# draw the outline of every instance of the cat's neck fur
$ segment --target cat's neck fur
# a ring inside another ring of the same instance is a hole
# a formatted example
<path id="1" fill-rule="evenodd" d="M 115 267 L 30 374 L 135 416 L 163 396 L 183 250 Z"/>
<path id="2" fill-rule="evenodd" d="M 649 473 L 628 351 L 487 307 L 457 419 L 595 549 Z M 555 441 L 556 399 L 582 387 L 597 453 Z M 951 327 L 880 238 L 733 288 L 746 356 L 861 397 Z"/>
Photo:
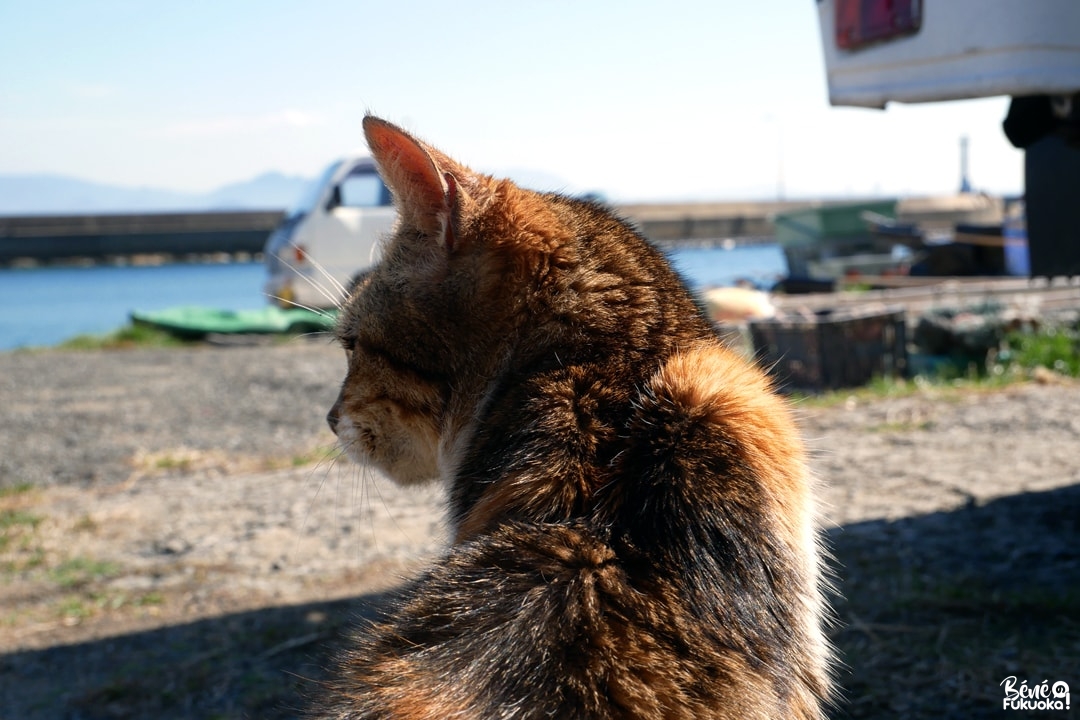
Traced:
<path id="1" fill-rule="evenodd" d="M 516 303 L 486 312 L 473 312 L 454 331 L 467 337 L 468 356 L 457 362 L 456 381 L 448 399 L 439 449 L 440 472 L 448 490 L 452 533 L 459 542 L 491 529 L 492 524 L 516 520 L 558 522 L 593 511 L 592 497 L 618 470 L 614 460 L 623 447 L 642 379 L 652 376 L 672 353 L 715 337 L 701 310 L 681 291 L 681 282 L 653 249 L 631 228 L 592 204 L 554 195 L 541 196 L 504 185 L 488 214 L 533 214 L 530 243 L 508 246 L 499 272 L 471 276 L 478 286 L 493 281 L 523 288 Z M 484 217 L 472 221 L 486 227 L 507 222 L 506 218 Z"/>

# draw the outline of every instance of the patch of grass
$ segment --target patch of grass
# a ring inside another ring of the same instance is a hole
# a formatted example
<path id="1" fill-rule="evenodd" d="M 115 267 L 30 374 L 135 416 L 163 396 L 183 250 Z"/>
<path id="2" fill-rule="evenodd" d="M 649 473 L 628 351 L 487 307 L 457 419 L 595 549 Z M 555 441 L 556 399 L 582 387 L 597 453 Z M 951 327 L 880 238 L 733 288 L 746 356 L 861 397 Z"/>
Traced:
<path id="1" fill-rule="evenodd" d="M 13 528 L 20 527 L 28 527 L 35 530 L 37 526 L 44 518 L 22 510 L 5 509 L 0 511 L 0 532 Z"/>
<path id="2" fill-rule="evenodd" d="M 46 556 L 44 552 L 41 548 L 36 548 L 30 551 L 30 556 L 23 564 L 23 570 L 32 570 L 44 566 L 46 560 Z"/>
<path id="3" fill-rule="evenodd" d="M 157 608 L 165 604 L 165 599 L 160 593 L 152 592 L 141 595 L 131 596 L 124 592 L 110 591 L 80 591 L 76 588 L 67 588 L 75 590 L 77 594 L 65 594 L 56 603 L 54 613 L 66 618 L 84 619 L 105 612 L 113 612 L 135 608 L 145 610 L 151 608 Z"/>
<path id="4" fill-rule="evenodd" d="M 191 469 L 196 459 L 191 455 L 179 457 L 170 455 L 163 455 L 156 458 L 153 464 L 155 469 L 166 470 L 178 470 L 185 471 Z"/>
<path id="5" fill-rule="evenodd" d="M 110 333 L 103 335 L 79 335 L 62 342 L 58 347 L 65 350 L 84 350 L 123 349 L 153 347 L 176 347 L 190 345 L 191 341 L 185 341 L 159 329 L 135 324 L 128 324 Z"/>
<path id="6" fill-rule="evenodd" d="M 919 420 L 917 421 L 896 421 L 886 422 L 874 425 L 870 425 L 866 427 L 867 432 L 882 433 L 899 433 L 928 430 L 934 428 L 934 422 L 931 420 Z"/>
<path id="7" fill-rule="evenodd" d="M 827 391 L 819 394 L 806 394 L 796 393 L 789 396 L 797 406 L 827 408 L 854 402 L 871 401 L 910 396 L 928 392 L 945 393 L 962 388 L 956 382 L 939 377 L 926 377 L 921 375 L 911 379 L 888 377 L 875 377 L 865 386 Z"/>
<path id="8" fill-rule="evenodd" d="M 27 482 L 22 482 L 6 487 L 0 487 L 0 499 L 19 496 L 28 493 L 34 489 L 34 485 Z"/>
<path id="9" fill-rule="evenodd" d="M 0 573 L 11 575 L 30 571 L 44 566 L 46 562 L 46 555 L 40 547 L 32 547 L 28 538 L 24 538 L 18 549 L 21 559 L 17 560 L 6 560 L 0 563 Z"/>
<path id="10" fill-rule="evenodd" d="M 26 537 L 27 533 L 32 533 L 42 521 L 42 517 L 20 509 L 0 509 L 0 552 L 8 550 L 17 539 Z"/>
<path id="11" fill-rule="evenodd" d="M 204 450 L 182 447 L 152 452 L 138 452 L 129 461 L 141 476 L 152 476 L 166 474 L 187 474 L 203 472 L 217 472 L 226 474 L 271 471 L 294 468 L 331 461 L 341 452 L 335 445 L 317 447 L 292 455 L 270 456 L 258 456 L 229 453 L 218 450 Z"/>
<path id="12" fill-rule="evenodd" d="M 148 476 L 172 473 L 188 473 L 228 468 L 233 461 L 229 456 L 220 451 L 210 451 L 184 447 L 179 447 L 153 452 L 139 452 L 130 461 L 140 474 Z"/>
<path id="13" fill-rule="evenodd" d="M 90 514 L 83 514 L 73 526 L 73 531 L 80 532 L 94 533 L 100 528 L 98 523 Z"/>
<path id="14" fill-rule="evenodd" d="M 89 595 L 89 596 L 95 607 L 100 610 L 117 610 L 125 606 L 130 604 L 130 599 L 126 594 L 121 592 L 105 593 L 96 592 Z"/>
<path id="15" fill-rule="evenodd" d="M 60 563 L 49 571 L 49 576 L 52 581 L 61 587 L 68 588 L 83 586 L 95 580 L 99 580 L 116 574 L 119 568 L 115 563 L 82 557 L 74 557 Z"/>
<path id="16" fill-rule="evenodd" d="M 321 446 L 304 453 L 298 454 L 292 457 L 290 463 L 291 467 L 300 467 L 315 463 L 316 464 L 335 458 L 340 452 L 338 446 Z"/>
<path id="17" fill-rule="evenodd" d="M 67 596 L 60 600 L 56 608 L 57 614 L 65 618 L 78 619 L 83 619 L 89 617 L 93 614 L 93 607 L 84 598 L 77 596 Z"/>
<path id="18" fill-rule="evenodd" d="M 1026 370 L 1043 367 L 1063 375 L 1074 377 L 1080 376 L 1080 330 L 1064 327 L 1045 327 L 1035 331 L 1009 333 L 995 361 L 996 365 L 1013 365 Z"/>
<path id="19" fill-rule="evenodd" d="M 150 592 L 137 597 L 133 600 L 133 604 L 138 607 L 147 607 L 160 606 L 165 603 L 165 597 L 161 594 L 157 592 Z"/>

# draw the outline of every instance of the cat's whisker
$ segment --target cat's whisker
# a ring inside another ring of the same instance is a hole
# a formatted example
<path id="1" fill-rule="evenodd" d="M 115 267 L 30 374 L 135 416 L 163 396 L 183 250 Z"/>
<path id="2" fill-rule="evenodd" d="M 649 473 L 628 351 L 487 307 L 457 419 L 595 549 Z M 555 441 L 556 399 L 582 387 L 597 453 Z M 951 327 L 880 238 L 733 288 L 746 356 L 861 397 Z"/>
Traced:
<path id="1" fill-rule="evenodd" d="M 344 290 L 342 290 L 342 294 L 334 294 L 331 290 L 308 275 L 302 272 L 279 254 L 274 255 L 279 260 L 292 272 L 317 291 L 328 301 L 330 305 L 336 308 L 341 307 Z M 317 270 L 321 268 L 318 263 L 309 257 L 308 259 Z M 331 278 L 334 284 L 340 286 L 339 282 Z M 288 247 L 296 248 L 295 244 Z"/>
<path id="2" fill-rule="evenodd" d="M 378 535 L 375 530 L 373 513 L 367 511 L 367 489 L 372 480 L 370 475 L 371 471 L 370 467 L 364 464 L 357 464 L 350 461 L 347 446 L 340 444 L 336 447 L 337 453 L 332 459 L 335 468 L 339 459 L 347 463 L 348 471 L 335 473 L 337 484 L 335 492 L 336 498 L 335 506 L 336 512 L 341 513 L 345 509 L 352 508 L 360 517 L 367 516 L 372 544 L 378 552 Z M 340 499 L 344 492 L 349 494 L 349 500 L 343 503 Z M 362 551 L 362 542 L 357 550 Z M 339 515 L 337 519 L 340 523 L 342 519 Z"/>
<path id="3" fill-rule="evenodd" d="M 378 534 L 375 528 L 374 512 L 370 509 L 371 501 L 371 494 L 370 489 L 371 485 L 375 483 L 374 473 L 372 469 L 369 465 L 358 466 L 357 475 L 358 479 L 361 484 L 361 505 L 362 509 L 367 510 L 368 528 L 369 535 L 377 552 L 378 550 Z"/>
<path id="4" fill-rule="evenodd" d="M 376 531 L 374 519 L 375 515 L 374 511 L 375 505 L 371 498 L 378 497 L 382 505 L 386 516 L 396 523 L 393 518 L 378 486 L 378 482 L 374 470 L 367 464 L 360 466 L 359 474 L 364 475 L 364 489 L 367 493 L 367 502 L 371 510 L 368 514 L 369 531 L 375 551 L 379 553 L 379 535 Z"/>
<path id="5" fill-rule="evenodd" d="M 348 294 L 348 288 L 336 278 L 319 262 L 314 258 L 308 256 L 308 260 L 316 270 L 324 279 L 330 283 L 330 288 L 338 291 L 338 298 L 334 303 L 335 307 L 341 307 L 344 299 Z"/>
<path id="6" fill-rule="evenodd" d="M 336 454 L 328 455 L 320 459 L 311 469 L 308 475 L 309 479 L 314 477 L 317 472 L 321 469 L 322 475 L 314 495 L 308 504 L 301 526 L 301 531 L 306 530 L 316 502 L 324 489 L 331 472 L 335 466 L 338 460 L 342 458 L 343 454 L 339 446 Z"/>
<path id="7" fill-rule="evenodd" d="M 334 333 L 327 331 L 313 331 L 311 332 L 298 334 L 289 339 L 292 343 L 304 339 L 310 339 L 323 338 L 331 343 L 334 342 L 335 338 Z"/>
<path id="8" fill-rule="evenodd" d="M 337 308 L 341 307 L 345 298 L 348 296 L 348 288 L 336 278 L 316 259 L 306 254 L 306 259 L 325 281 L 329 282 L 329 288 L 321 283 L 316 283 L 311 277 L 304 275 L 303 277 Z M 291 246 L 296 248 L 295 243 Z"/>
<path id="9" fill-rule="evenodd" d="M 263 293 L 266 297 L 279 303 L 283 303 L 299 309 L 303 309 L 318 315 L 328 320 L 334 320 L 335 316 L 327 309 L 323 309 L 299 303 L 293 300 L 276 295 L 272 295 L 268 293 Z"/>
<path id="10" fill-rule="evenodd" d="M 335 525 L 347 525 L 354 519 L 361 523 L 363 521 L 354 514 L 364 515 L 364 482 L 361 476 L 367 467 L 353 463 L 349 457 L 348 446 L 339 442 L 335 449 L 335 453 L 330 459 L 335 481 L 334 494 Z M 358 532 L 355 536 L 358 542 L 358 552 L 363 552 L 363 543 L 359 541 L 362 535 Z M 377 536 L 372 523 L 371 535 L 374 541 Z M 357 489 L 360 493 L 360 504 L 356 504 Z M 367 513 L 370 522 L 372 522 L 371 513 Z M 339 461 L 344 462 L 345 466 L 339 465 Z"/>
<path id="11" fill-rule="evenodd" d="M 359 465 L 359 474 L 364 475 L 364 484 L 361 488 L 362 499 L 364 490 L 368 490 L 368 503 L 372 497 L 372 492 L 378 498 L 384 514 L 389 518 L 396 530 L 402 534 L 403 538 L 411 544 L 416 544 L 416 540 L 400 523 L 395 516 L 386 496 L 382 494 L 382 488 L 378 480 L 383 479 L 375 468 L 367 464 Z M 375 530 L 375 513 L 369 513 L 368 518 L 372 531 L 372 537 L 374 544 L 378 548 L 378 534 Z"/>

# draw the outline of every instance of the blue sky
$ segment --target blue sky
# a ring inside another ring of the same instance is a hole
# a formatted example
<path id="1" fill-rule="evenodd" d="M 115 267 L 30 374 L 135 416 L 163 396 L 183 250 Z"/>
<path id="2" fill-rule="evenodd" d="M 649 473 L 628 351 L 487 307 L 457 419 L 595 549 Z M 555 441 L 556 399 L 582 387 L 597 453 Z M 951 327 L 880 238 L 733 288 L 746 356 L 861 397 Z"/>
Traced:
<path id="1" fill-rule="evenodd" d="M 0 2 L 0 174 L 60 174 L 115 184 L 202 192 L 272 170 L 311 177 L 336 156 L 364 148 L 359 122 L 368 109 L 407 127 L 450 154 L 481 170 L 527 176 L 556 188 L 601 191 L 614 200 L 726 199 L 955 192 L 959 184 L 959 138 L 970 136 L 972 182 L 978 190 L 1015 194 L 1023 189 L 1023 157 L 1000 132 L 1008 100 L 1001 98 L 870 110 L 829 107 L 815 5 L 812 0 L 617 2 L 370 2 L 116 2 Z"/>

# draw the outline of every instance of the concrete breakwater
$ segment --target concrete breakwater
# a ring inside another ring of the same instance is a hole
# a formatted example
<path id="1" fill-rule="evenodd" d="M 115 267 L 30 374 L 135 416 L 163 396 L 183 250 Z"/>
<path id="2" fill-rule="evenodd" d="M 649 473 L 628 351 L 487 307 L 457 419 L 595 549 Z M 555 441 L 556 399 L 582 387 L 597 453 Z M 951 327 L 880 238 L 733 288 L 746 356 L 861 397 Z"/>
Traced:
<path id="1" fill-rule="evenodd" d="M 280 211 L 259 211 L 255 212 L 212 212 L 52 216 L 0 216 L 0 264 L 61 262 L 82 259 L 96 262 L 141 255 L 160 255 L 181 257 L 224 253 L 230 255 L 260 253 L 269 234 L 285 214 Z"/>
<path id="2" fill-rule="evenodd" d="M 188 256 L 192 255 L 260 253 L 268 236 L 285 215 L 283 211 L 211 212 L 41 216 L 0 216 L 0 265 L 23 262 L 38 263 L 61 262 L 77 259 L 100 261 L 136 255 Z M 741 243 L 773 238 L 773 219 L 777 212 L 823 204 L 815 201 L 648 203 L 617 205 L 615 210 L 637 225 L 646 236 L 662 245 L 697 244 L 735 239 Z"/>

